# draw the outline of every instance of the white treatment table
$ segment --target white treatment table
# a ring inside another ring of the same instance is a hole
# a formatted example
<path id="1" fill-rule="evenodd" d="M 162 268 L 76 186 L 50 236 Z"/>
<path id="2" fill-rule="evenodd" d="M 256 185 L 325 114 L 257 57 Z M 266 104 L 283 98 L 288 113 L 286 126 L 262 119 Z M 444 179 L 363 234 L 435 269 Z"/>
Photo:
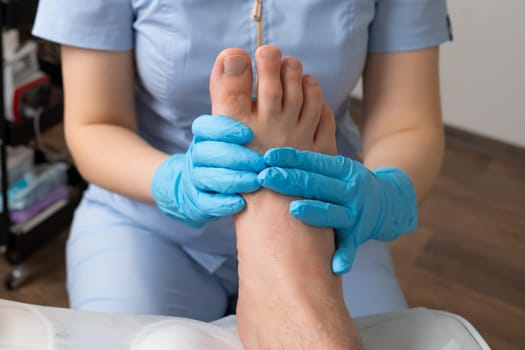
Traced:
<path id="1" fill-rule="evenodd" d="M 211 323 L 205 323 L 181 318 L 169 317 L 126 315 L 79 311 L 60 308 L 46 307 L 0 300 L 0 350 L 103 350 L 107 349 L 154 350 L 171 350 L 175 349 L 192 350 L 239 350 L 243 349 L 236 330 L 235 317 L 231 316 Z M 365 350 L 485 350 L 490 348 L 475 329 L 465 319 L 450 313 L 422 308 L 417 308 L 404 311 L 358 318 L 355 319 Z"/>

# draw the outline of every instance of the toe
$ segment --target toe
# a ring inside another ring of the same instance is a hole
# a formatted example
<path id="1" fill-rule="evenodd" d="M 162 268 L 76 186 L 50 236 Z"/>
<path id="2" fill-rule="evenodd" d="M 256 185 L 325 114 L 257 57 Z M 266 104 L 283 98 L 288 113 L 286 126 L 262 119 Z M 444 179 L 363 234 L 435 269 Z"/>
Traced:
<path id="1" fill-rule="evenodd" d="M 302 107 L 303 101 L 302 76 L 302 64 L 297 58 L 291 57 L 287 57 L 282 61 L 281 72 L 281 78 L 283 89 L 283 111 L 287 114 L 298 115 Z"/>
<path id="2" fill-rule="evenodd" d="M 258 117 L 264 118 L 269 117 L 281 112 L 282 108 L 282 101 L 283 91 L 281 81 L 281 52 L 276 46 L 263 46 L 256 51 L 256 64 L 258 79 L 257 105 Z"/>
<path id="3" fill-rule="evenodd" d="M 212 105 L 212 113 L 225 115 L 241 121 L 250 116 L 252 109 L 252 100 L 251 95 L 253 76 L 251 68 L 250 57 L 248 53 L 241 49 L 226 49 L 219 54 L 215 62 L 210 78 L 210 93 Z"/>
<path id="4" fill-rule="evenodd" d="M 303 88 L 303 102 L 299 124 L 306 136 L 313 140 L 321 116 L 323 101 L 322 94 L 320 86 L 317 80 L 312 76 L 306 74 L 303 78 L 302 90 Z"/>
<path id="5" fill-rule="evenodd" d="M 324 103 L 322 106 L 321 118 L 320 116 L 319 123 L 315 135 L 314 147 L 314 151 L 333 155 L 337 154 L 336 138 L 336 126 L 334 117 L 333 113 L 329 107 Z"/>

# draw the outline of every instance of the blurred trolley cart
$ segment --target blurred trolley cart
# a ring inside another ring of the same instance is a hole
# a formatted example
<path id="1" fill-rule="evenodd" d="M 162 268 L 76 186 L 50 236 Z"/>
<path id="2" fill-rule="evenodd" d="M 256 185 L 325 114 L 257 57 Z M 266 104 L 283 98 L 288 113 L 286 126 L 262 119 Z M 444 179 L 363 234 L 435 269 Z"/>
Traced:
<path id="1" fill-rule="evenodd" d="M 70 223 L 74 211 L 81 197 L 82 181 L 76 176 L 70 177 L 61 197 L 22 222 L 15 222 L 13 212 L 9 207 L 9 183 L 10 179 L 7 148 L 29 144 L 38 133 L 42 132 L 61 122 L 63 113 L 63 107 L 60 89 L 52 86 L 48 75 L 38 76 L 23 84 L 13 87 L 10 71 L 6 69 L 8 52 L 4 51 L 7 46 L 0 34 L 0 55 L 3 59 L 0 71 L 0 99 L 0 167 L 1 182 L 0 251 L 12 268 L 4 278 L 4 286 L 11 291 L 21 285 L 30 273 L 24 262 L 41 247 L 48 242 Z M 3 34 L 7 30 L 32 25 L 39 0 L 0 0 L 0 26 Z M 32 118 L 24 118 L 17 114 L 22 103 L 31 104 L 31 97 L 51 94 L 52 90 L 60 98 L 51 98 L 46 100 L 45 104 L 38 109 L 38 123 Z M 75 174 L 74 167 L 68 167 L 68 172 Z"/>

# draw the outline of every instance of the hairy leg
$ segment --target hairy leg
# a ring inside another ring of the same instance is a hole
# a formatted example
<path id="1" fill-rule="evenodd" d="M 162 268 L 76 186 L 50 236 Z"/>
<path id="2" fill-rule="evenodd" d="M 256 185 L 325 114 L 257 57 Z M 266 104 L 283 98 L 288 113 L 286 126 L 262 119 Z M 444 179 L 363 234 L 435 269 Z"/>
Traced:
<path id="1" fill-rule="evenodd" d="M 334 250 L 333 230 L 316 228 L 305 225 L 289 215 L 288 208 L 291 198 L 266 190 L 245 196 L 247 209 L 235 217 L 239 264 L 239 301 L 237 310 L 239 330 L 243 342 L 248 349 L 358 349 L 358 336 L 344 303 L 341 278 L 332 274 L 330 261 Z M 225 114 L 250 126 L 256 137 L 249 146 L 262 153 L 270 147 L 286 146 L 332 154 L 336 153 L 335 138 L 335 125 L 332 113 L 323 103 L 320 86 L 312 76 L 303 76 L 300 60 L 288 57 L 281 61 L 281 53 L 276 47 L 266 46 L 256 51 L 256 64 L 259 78 L 258 97 L 256 102 L 251 101 L 252 75 L 248 53 L 238 49 L 226 49 L 218 57 L 210 78 L 210 89 L 214 114 Z"/>

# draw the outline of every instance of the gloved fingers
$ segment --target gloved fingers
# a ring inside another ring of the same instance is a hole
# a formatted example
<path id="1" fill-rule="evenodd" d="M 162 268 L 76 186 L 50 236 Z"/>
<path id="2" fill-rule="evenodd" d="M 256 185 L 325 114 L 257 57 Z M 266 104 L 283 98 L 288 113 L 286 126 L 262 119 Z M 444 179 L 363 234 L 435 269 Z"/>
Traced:
<path id="1" fill-rule="evenodd" d="M 193 166 L 200 166 L 220 168 L 226 168 L 236 170 L 248 171 L 257 173 L 266 167 L 262 155 L 244 146 L 232 143 L 213 141 L 202 141 L 192 144 L 191 151 L 191 157 Z"/>
<path id="2" fill-rule="evenodd" d="M 202 115 L 195 119 L 192 125 L 192 131 L 195 141 L 206 140 L 210 140 L 241 144 L 245 144 L 249 142 L 253 139 L 253 132 L 249 127 L 229 117 L 221 115 Z"/>
<path id="3" fill-rule="evenodd" d="M 355 257 L 357 250 L 357 246 L 353 245 L 351 245 L 344 247 L 339 247 L 334 254 L 332 260 L 332 270 L 335 274 L 339 275 L 344 274 L 350 271 L 352 267 Z"/>
<path id="4" fill-rule="evenodd" d="M 200 191 L 196 191 L 195 194 L 196 198 L 194 199 L 198 202 L 198 206 L 194 204 L 201 211 L 207 215 L 213 217 L 219 217 L 232 215 L 244 209 L 245 207 L 245 200 L 239 195 L 227 195 Z"/>
<path id="5" fill-rule="evenodd" d="M 335 229 L 336 252 L 332 260 L 332 264 L 333 272 L 337 274 L 343 274 L 347 272 L 351 269 L 359 243 L 356 233 L 357 228 L 353 227 L 348 229 Z"/>
<path id="6" fill-rule="evenodd" d="M 290 207 L 289 208 L 290 214 L 303 222 L 312 226 L 341 229 L 352 227 L 354 220 L 349 209 L 343 206 L 338 205 L 315 200 L 297 200 L 290 203 Z"/>
<path id="7" fill-rule="evenodd" d="M 267 165 L 274 167 L 291 168 L 300 169 L 325 175 L 325 176 L 343 179 L 347 178 L 352 172 L 356 162 L 340 155 L 336 156 L 328 155 L 314 152 L 297 150 L 289 147 L 269 149 L 265 154 L 264 159 Z"/>
<path id="8" fill-rule="evenodd" d="M 312 199 L 339 204 L 345 204 L 353 198 L 357 192 L 357 188 L 353 182 L 345 182 L 336 178 L 326 176 L 318 173 L 297 169 L 274 167 L 264 169 L 259 173 L 258 178 L 259 183 L 264 187 L 276 192 L 287 195 Z"/>
<path id="9" fill-rule="evenodd" d="M 256 173 L 219 168 L 195 167 L 192 172 L 191 180 L 193 184 L 198 190 L 210 192 L 214 192 L 228 195 L 229 194 L 245 193 L 254 192 L 261 187 L 258 182 Z"/>

